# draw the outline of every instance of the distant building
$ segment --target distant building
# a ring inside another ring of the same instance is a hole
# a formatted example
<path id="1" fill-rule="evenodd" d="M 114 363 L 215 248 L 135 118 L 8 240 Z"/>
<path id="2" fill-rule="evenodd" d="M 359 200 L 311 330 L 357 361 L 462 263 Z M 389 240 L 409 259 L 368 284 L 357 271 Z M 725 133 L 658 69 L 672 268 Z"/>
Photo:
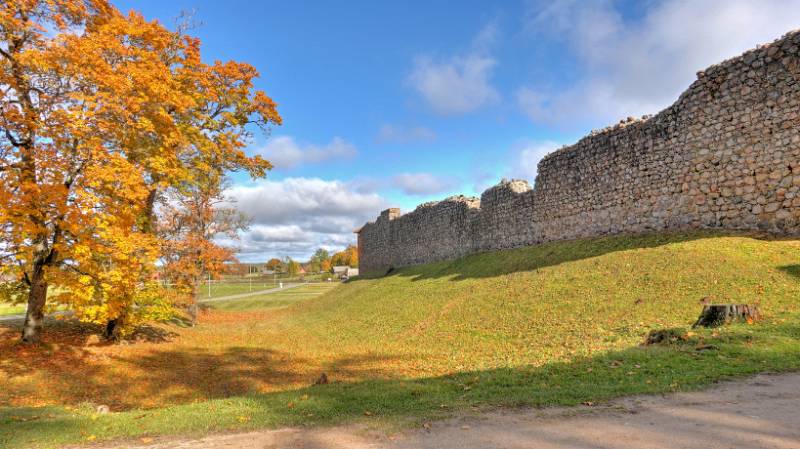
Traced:
<path id="1" fill-rule="evenodd" d="M 359 272 L 358 268 L 352 268 L 348 266 L 333 266 L 333 273 L 335 276 L 340 278 L 344 276 L 350 277 L 357 276 Z"/>

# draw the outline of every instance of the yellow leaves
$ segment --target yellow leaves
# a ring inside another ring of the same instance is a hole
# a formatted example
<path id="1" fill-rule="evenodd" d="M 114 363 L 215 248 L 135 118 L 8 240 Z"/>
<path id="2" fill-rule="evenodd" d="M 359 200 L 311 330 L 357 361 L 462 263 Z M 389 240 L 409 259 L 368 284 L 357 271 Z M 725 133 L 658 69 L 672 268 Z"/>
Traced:
<path id="1" fill-rule="evenodd" d="M 263 92 L 253 90 L 253 80 L 259 73 L 249 64 L 234 61 L 203 64 L 199 39 L 176 33 L 134 11 L 124 16 L 103 0 L 33 0 L 0 4 L 0 20 L 7 40 L 39 30 L 10 56 L 26 75 L 20 76 L 6 65 L 0 66 L 0 84 L 7 86 L 0 97 L 0 109 L 5 129 L 28 144 L 18 146 L 31 163 L 2 173 L 0 188 L 0 220 L 11 224 L 1 237 L 19 262 L 19 273 L 29 270 L 37 256 L 49 251 L 59 257 L 53 258 L 48 279 L 59 292 L 55 301 L 73 309 L 82 320 L 101 322 L 122 313 L 134 315 L 131 322 L 150 316 L 166 316 L 175 297 L 147 284 L 161 251 L 176 248 L 151 229 L 153 200 L 169 190 L 219 189 L 226 172 L 242 170 L 260 178 L 273 166 L 261 157 L 248 157 L 243 151 L 251 123 L 261 127 L 282 123 L 275 102 Z M 182 244 L 203 248 L 199 260 L 176 260 L 174 268 L 188 269 L 187 283 L 200 261 L 207 270 L 219 270 L 233 253 L 214 245 L 208 235 L 201 234 Z M 10 100 L 27 95 L 48 99 L 28 108 L 18 107 Z M 15 164 L 20 155 L 13 152 L 0 152 L 0 167 Z M 46 5 L 42 12 L 25 17 L 24 10 Z"/>

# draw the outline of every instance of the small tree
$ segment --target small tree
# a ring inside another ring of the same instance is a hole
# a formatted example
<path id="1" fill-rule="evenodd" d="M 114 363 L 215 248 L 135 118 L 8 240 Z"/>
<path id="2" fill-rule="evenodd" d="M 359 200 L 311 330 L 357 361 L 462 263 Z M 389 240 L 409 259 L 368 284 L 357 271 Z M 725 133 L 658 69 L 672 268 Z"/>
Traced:
<path id="1" fill-rule="evenodd" d="M 322 272 L 331 272 L 332 268 L 331 261 L 328 259 L 326 259 L 321 262 L 321 267 L 320 267 Z"/>
<path id="2" fill-rule="evenodd" d="M 247 229 L 249 221 L 242 213 L 224 203 L 231 203 L 223 196 L 224 184 L 209 179 L 206 184 L 195 188 L 191 191 L 170 195 L 159 214 L 161 217 L 159 231 L 162 238 L 162 253 L 165 276 L 171 281 L 178 296 L 178 303 L 187 306 L 193 306 L 196 301 L 200 281 L 208 276 L 217 276 L 225 271 L 227 263 L 235 262 L 235 250 L 215 243 L 215 238 L 221 236 L 234 240 L 238 239 L 239 231 Z"/>
<path id="3" fill-rule="evenodd" d="M 298 275 L 300 271 L 300 266 L 299 262 L 295 261 L 288 257 L 285 263 L 287 273 L 292 277 Z"/>
<path id="4" fill-rule="evenodd" d="M 358 267 L 358 251 L 356 246 L 350 245 L 344 250 L 336 253 L 331 257 L 331 261 L 332 265 L 337 266 L 341 266 Z"/>
<path id="5" fill-rule="evenodd" d="M 276 271 L 280 271 L 280 266 L 281 268 L 282 264 L 281 260 L 276 258 L 271 258 L 265 265 L 266 268 L 270 270 Z"/>

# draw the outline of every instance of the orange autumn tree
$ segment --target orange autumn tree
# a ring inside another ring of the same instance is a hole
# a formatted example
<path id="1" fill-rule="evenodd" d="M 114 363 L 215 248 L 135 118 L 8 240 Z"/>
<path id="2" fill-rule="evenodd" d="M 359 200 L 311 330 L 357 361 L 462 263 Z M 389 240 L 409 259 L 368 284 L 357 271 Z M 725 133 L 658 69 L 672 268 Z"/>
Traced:
<path id="1" fill-rule="evenodd" d="M 165 263 L 163 272 L 175 288 L 168 292 L 176 303 L 184 305 L 193 303 L 196 279 L 224 271 L 223 261 L 232 260 L 231 251 L 214 243 L 214 233 L 232 233 L 227 231 L 210 232 L 206 229 L 172 229 L 155 224 L 171 222 L 170 214 L 190 213 L 202 217 L 212 209 L 203 209 L 220 199 L 225 172 L 242 170 L 254 177 L 263 177 L 272 165 L 259 157 L 248 157 L 242 150 L 251 136 L 251 128 L 266 130 L 270 125 L 282 122 L 274 102 L 263 92 L 254 90 L 253 81 L 259 73 L 249 64 L 232 62 L 205 64 L 200 60 L 200 44 L 198 40 L 182 34 L 170 32 L 154 22 L 147 22 L 139 15 L 132 13 L 124 20 L 110 21 L 94 29 L 79 41 L 85 48 L 78 52 L 92 52 L 91 40 L 125 42 L 119 53 L 135 57 L 116 58 L 108 64 L 116 72 L 128 70 L 129 61 L 148 60 L 138 55 L 155 56 L 164 63 L 150 64 L 157 70 L 149 70 L 143 75 L 146 79 L 153 75 L 168 78 L 153 85 L 154 90 L 146 92 L 149 103 L 135 109 L 143 112 L 155 106 L 163 115 L 157 123 L 147 122 L 156 131 L 124 137 L 120 144 L 130 148 L 127 156 L 143 167 L 148 191 L 141 223 L 146 232 L 156 233 L 161 241 L 162 259 Z M 108 317 L 107 336 L 115 337 L 118 330 L 135 322 L 133 302 L 127 301 L 128 307 L 119 309 Z M 215 211 L 215 217 L 232 219 L 233 215 Z M 187 267 L 196 267 L 198 260 L 202 262 L 199 274 Z M 175 267 L 186 267 L 188 271 L 182 274 L 176 272 Z M 157 216 L 157 204 L 162 204 L 161 217 Z M 181 204 L 183 208 L 175 209 L 169 206 Z M 180 251 L 180 245 L 193 251 Z M 177 255 L 188 260 L 176 260 Z M 213 229 L 220 229 L 218 221 Z"/>
<path id="2" fill-rule="evenodd" d="M 157 200 L 170 189 L 183 192 L 221 182 L 221 177 L 204 177 L 197 174 L 245 169 L 253 176 L 263 176 L 270 166 L 266 160 L 247 157 L 242 150 L 250 133 L 247 127 L 281 123 L 273 102 L 262 92 L 254 91 L 252 81 L 258 74 L 250 65 L 233 63 L 202 64 L 198 40 L 166 29 L 156 22 L 146 22 L 138 13 L 123 15 L 103 0 L 11 0 L 0 4 L 0 125 L 4 131 L 0 139 L 0 272 L 14 281 L 1 284 L 0 295 L 29 303 L 22 340 L 38 341 L 49 290 L 58 292 L 52 299 L 71 308 L 82 321 L 136 323 L 132 315 L 163 314 L 169 310 L 168 297 L 151 278 L 164 245 L 155 225 Z"/>
<path id="3" fill-rule="evenodd" d="M 193 306 L 196 301 L 199 283 L 205 276 L 225 272 L 227 263 L 236 261 L 234 249 L 220 245 L 215 239 L 219 237 L 235 240 L 239 238 L 239 231 L 246 230 L 250 220 L 232 206 L 224 196 L 224 184 L 210 180 L 195 186 L 191 191 L 173 192 L 168 196 L 159 213 L 160 220 L 158 232 L 162 239 L 162 258 L 164 262 L 161 270 L 165 279 L 170 282 L 178 303 L 189 306 L 192 320 L 196 319 Z"/>
<path id="4" fill-rule="evenodd" d="M 320 268 L 322 272 L 330 272 L 332 268 L 330 259 L 324 259 L 320 264 Z"/>
<path id="5" fill-rule="evenodd" d="M 271 258 L 265 265 L 266 269 L 271 270 L 277 271 L 281 269 L 282 263 L 281 259 L 276 258 Z"/>
<path id="6" fill-rule="evenodd" d="M 331 264 L 335 266 L 347 266 L 355 268 L 358 267 L 359 262 L 358 257 L 358 248 L 354 245 L 349 245 L 345 250 L 335 253 L 331 258 Z"/>

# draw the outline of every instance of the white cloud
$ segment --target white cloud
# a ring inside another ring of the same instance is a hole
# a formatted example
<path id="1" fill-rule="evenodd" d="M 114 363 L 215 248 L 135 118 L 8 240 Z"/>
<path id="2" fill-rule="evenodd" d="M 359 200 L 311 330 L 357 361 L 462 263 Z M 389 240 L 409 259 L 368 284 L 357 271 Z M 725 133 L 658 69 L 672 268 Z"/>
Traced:
<path id="1" fill-rule="evenodd" d="M 672 103 L 695 79 L 697 71 L 761 44 L 770 42 L 785 32 L 795 28 L 800 21 L 800 0 L 708 0 L 704 1 L 672 0 L 652 4 L 634 24 L 626 20 L 610 1 L 585 2 L 574 0 L 550 2 L 545 8 L 531 9 L 525 25 L 539 37 L 562 40 L 576 57 L 585 76 L 566 89 L 556 90 L 549 86 L 526 86 L 517 91 L 516 98 L 521 109 L 535 122 L 564 124 L 589 121 L 594 125 L 615 121 L 619 118 L 657 112 Z"/>
<path id="2" fill-rule="evenodd" d="M 309 239 L 309 234 L 297 225 L 276 225 L 272 226 L 261 224 L 257 224 L 250 227 L 249 232 L 249 238 L 255 242 L 301 242 Z"/>
<path id="3" fill-rule="evenodd" d="M 234 246 L 240 248 L 239 259 L 250 261 L 264 261 L 270 258 L 287 255 L 297 259 L 307 259 L 319 246 L 331 250 L 337 250 L 355 242 L 356 238 L 352 231 L 368 221 L 373 220 L 388 205 L 377 193 L 360 193 L 344 182 L 323 180 L 314 178 L 290 178 L 279 181 L 264 180 L 250 186 L 233 186 L 225 194 L 234 201 L 233 205 L 253 219 L 251 227 Z"/>
<path id="4" fill-rule="evenodd" d="M 487 104 L 497 101 L 499 95 L 489 81 L 497 61 L 489 55 L 488 49 L 496 38 L 497 29 L 494 23 L 490 23 L 480 31 L 472 43 L 471 49 L 467 54 L 436 58 L 426 55 L 415 57 L 414 66 L 407 81 L 424 99 L 435 112 L 441 115 L 463 114 L 474 111 Z"/>
<path id="5" fill-rule="evenodd" d="M 278 136 L 271 139 L 261 148 L 257 152 L 272 163 L 277 169 L 289 169 L 306 163 L 317 163 L 334 159 L 351 159 L 358 153 L 356 147 L 350 143 L 339 137 L 334 137 L 328 144 L 322 145 L 307 144 L 303 145 L 297 143 L 292 136 Z"/>
<path id="6" fill-rule="evenodd" d="M 513 178 L 520 178 L 528 180 L 532 183 L 535 179 L 538 172 L 538 164 L 543 157 L 559 148 L 561 144 L 551 141 L 531 141 L 521 143 L 516 149 L 512 150 L 512 158 L 513 164 L 509 171 L 508 175 Z"/>
<path id="7" fill-rule="evenodd" d="M 452 177 L 442 176 L 438 176 L 428 173 L 403 173 L 392 177 L 393 184 L 407 194 L 420 196 L 441 193 L 451 189 L 458 184 L 458 180 Z"/>
<path id="8" fill-rule="evenodd" d="M 407 126 L 388 124 L 383 124 L 379 129 L 376 141 L 383 144 L 389 143 L 408 144 L 422 142 L 431 142 L 436 140 L 437 136 L 435 132 L 428 128 L 423 126 Z"/>
<path id="9" fill-rule="evenodd" d="M 488 103 L 495 101 L 498 97 L 496 90 L 488 83 L 491 72 L 496 63 L 494 59 L 486 56 L 470 55 L 464 57 L 457 56 L 443 60 L 435 60 L 426 56 L 420 56 L 415 61 L 413 71 L 409 77 L 409 81 L 428 103 L 437 114 L 444 115 L 461 114 L 471 112 Z"/>

